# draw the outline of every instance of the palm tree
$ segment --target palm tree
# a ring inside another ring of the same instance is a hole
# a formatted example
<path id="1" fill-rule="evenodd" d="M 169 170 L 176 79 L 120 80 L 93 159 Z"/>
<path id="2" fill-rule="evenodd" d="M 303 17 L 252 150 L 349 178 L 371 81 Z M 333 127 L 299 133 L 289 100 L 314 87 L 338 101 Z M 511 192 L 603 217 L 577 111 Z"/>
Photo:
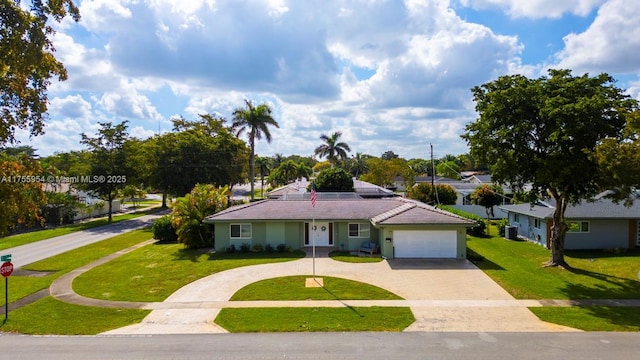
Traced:
<path id="1" fill-rule="evenodd" d="M 250 176 L 251 200 L 254 200 L 254 185 L 255 163 L 255 139 L 261 140 L 263 135 L 267 142 L 271 142 L 271 134 L 268 126 L 272 125 L 279 129 L 277 121 L 271 115 L 272 109 L 266 104 L 261 104 L 256 107 L 250 101 L 245 99 L 246 108 L 237 108 L 233 113 L 233 122 L 230 128 L 236 131 L 236 136 L 240 136 L 246 129 L 248 136 L 250 148 Z"/>
<path id="2" fill-rule="evenodd" d="M 368 170 L 366 159 L 369 157 L 359 152 L 357 152 L 351 159 L 350 164 L 349 162 L 351 172 L 354 177 L 357 178 Z"/>
<path id="3" fill-rule="evenodd" d="M 196 184 L 193 190 L 184 197 L 178 198 L 172 207 L 171 220 L 172 224 L 176 230 L 179 242 L 184 243 L 187 248 L 200 248 L 210 246 L 212 241 L 212 236 L 210 227 L 203 223 L 204 218 L 226 208 L 231 191 L 228 186 L 217 188 L 213 185 L 209 184 Z"/>
<path id="4" fill-rule="evenodd" d="M 330 136 L 323 134 L 319 138 L 325 142 L 325 143 L 319 146 L 315 149 L 314 154 L 320 157 L 326 157 L 328 161 L 332 164 L 332 168 L 336 163 L 338 159 L 346 160 L 347 156 L 347 152 L 351 151 L 349 145 L 344 142 L 340 142 L 339 139 L 342 133 L 338 131 L 339 132 L 335 132 Z"/>
<path id="5" fill-rule="evenodd" d="M 271 158 L 258 156 L 255 160 L 256 165 L 261 178 L 261 197 L 264 198 L 264 179 L 265 175 L 268 175 L 270 171 L 270 166 Z"/>

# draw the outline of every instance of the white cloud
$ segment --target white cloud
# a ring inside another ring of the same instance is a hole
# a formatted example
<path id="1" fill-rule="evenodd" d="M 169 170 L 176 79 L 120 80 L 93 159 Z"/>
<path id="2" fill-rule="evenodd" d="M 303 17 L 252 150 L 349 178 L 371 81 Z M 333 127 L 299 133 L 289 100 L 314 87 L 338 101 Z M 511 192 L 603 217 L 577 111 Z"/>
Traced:
<path id="1" fill-rule="evenodd" d="M 157 111 L 155 107 L 147 97 L 138 93 L 136 89 L 132 87 L 121 87 L 118 92 L 107 92 L 103 94 L 99 101 L 100 106 L 109 113 L 117 117 L 128 119 L 162 120 L 163 116 Z"/>
<path id="2" fill-rule="evenodd" d="M 587 30 L 579 34 L 572 33 L 564 37 L 565 48 L 557 54 L 558 61 L 557 68 L 568 68 L 580 73 L 587 72 L 599 72 L 636 73 L 640 72 L 640 19 L 640 2 L 634 1 L 611 0 L 601 7 L 594 21 Z"/>
<path id="3" fill-rule="evenodd" d="M 67 118 L 83 119 L 91 117 L 91 111 L 92 109 L 91 104 L 79 95 L 71 95 L 64 98 L 53 98 L 50 103 L 48 111 L 51 115 Z"/>
<path id="4" fill-rule="evenodd" d="M 568 13 L 580 16 L 585 16 L 608 0 L 506 0 L 458 0 L 464 6 L 471 7 L 477 9 L 482 9 L 497 8 L 502 9 L 513 18 L 531 18 L 535 19 L 542 18 L 559 18 Z"/>

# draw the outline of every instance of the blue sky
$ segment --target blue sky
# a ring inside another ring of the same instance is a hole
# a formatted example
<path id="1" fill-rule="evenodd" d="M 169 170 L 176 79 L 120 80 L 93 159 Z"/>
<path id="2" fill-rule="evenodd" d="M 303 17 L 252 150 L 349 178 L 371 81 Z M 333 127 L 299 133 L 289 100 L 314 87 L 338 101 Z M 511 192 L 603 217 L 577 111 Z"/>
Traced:
<path id="1" fill-rule="evenodd" d="M 67 20 L 58 25 L 54 41 L 57 57 L 66 65 L 70 79 L 50 86 L 49 120 L 44 135 L 33 138 L 21 134 L 22 143 L 32 145 L 43 156 L 62 151 L 82 149 L 80 133 L 95 134 L 99 122 L 129 120 L 130 134 L 142 139 L 171 129 L 171 117 L 179 116 L 193 120 L 200 114 L 218 114 L 231 120 L 231 113 L 246 100 L 270 103 L 281 128 L 272 130 L 273 141 L 257 143 L 257 153 L 263 157 L 275 154 L 311 156 L 321 142 L 320 135 L 340 131 L 354 154 L 358 152 L 379 156 L 388 149 L 405 158 L 429 158 L 429 144 L 433 144 L 436 156 L 469 152 L 461 137 L 465 125 L 476 119 L 470 88 L 506 74 L 521 74 L 531 77 L 545 75 L 548 68 L 569 68 L 576 74 L 607 72 L 619 81 L 617 85 L 640 101 L 640 1 L 612 0 L 409 0 L 403 1 L 357 0 L 85 0 L 77 2 L 83 19 L 78 23 Z"/>

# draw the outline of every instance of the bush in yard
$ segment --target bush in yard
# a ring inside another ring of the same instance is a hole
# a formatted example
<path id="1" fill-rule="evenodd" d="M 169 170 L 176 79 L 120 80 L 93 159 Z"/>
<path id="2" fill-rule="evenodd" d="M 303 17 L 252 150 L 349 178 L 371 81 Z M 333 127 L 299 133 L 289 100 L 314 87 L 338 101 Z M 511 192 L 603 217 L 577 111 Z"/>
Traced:
<path id="1" fill-rule="evenodd" d="M 286 252 L 287 250 L 287 246 L 284 244 L 279 244 L 277 247 L 277 251 L 280 253 Z"/>
<path id="2" fill-rule="evenodd" d="M 267 244 L 265 248 L 265 251 L 268 253 L 273 253 L 275 250 L 271 244 Z"/>
<path id="3" fill-rule="evenodd" d="M 251 248 L 251 246 L 247 243 L 242 243 L 240 247 L 240 252 L 245 253 L 246 253 L 250 252 Z"/>
<path id="4" fill-rule="evenodd" d="M 153 238 L 161 242 L 166 243 L 177 242 L 178 238 L 176 231 L 171 222 L 171 216 L 165 215 L 154 222 L 152 226 Z"/>
<path id="5" fill-rule="evenodd" d="M 254 245 L 252 251 L 256 253 L 262 252 L 264 249 L 262 245 L 262 244 L 257 243 L 255 244 Z"/>

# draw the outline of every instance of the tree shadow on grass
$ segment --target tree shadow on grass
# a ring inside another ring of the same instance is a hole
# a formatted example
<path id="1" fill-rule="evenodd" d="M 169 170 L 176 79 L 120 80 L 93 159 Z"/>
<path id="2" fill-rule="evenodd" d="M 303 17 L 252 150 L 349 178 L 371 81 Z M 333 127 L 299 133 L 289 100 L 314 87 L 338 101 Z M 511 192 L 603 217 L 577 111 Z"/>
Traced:
<path id="1" fill-rule="evenodd" d="M 359 316 L 360 317 L 364 317 L 364 314 L 360 313 L 357 309 L 352 306 L 347 304 L 343 300 L 330 290 L 325 287 L 326 286 L 321 286 L 321 288 L 337 301 L 338 301 L 355 314 Z"/>
<path id="2" fill-rule="evenodd" d="M 609 275 L 571 267 L 564 268 L 574 274 L 591 278 L 597 280 L 596 284 L 586 285 L 582 282 L 567 283 L 565 287 L 562 291 L 571 299 L 640 299 L 640 282 L 635 280 Z"/>

